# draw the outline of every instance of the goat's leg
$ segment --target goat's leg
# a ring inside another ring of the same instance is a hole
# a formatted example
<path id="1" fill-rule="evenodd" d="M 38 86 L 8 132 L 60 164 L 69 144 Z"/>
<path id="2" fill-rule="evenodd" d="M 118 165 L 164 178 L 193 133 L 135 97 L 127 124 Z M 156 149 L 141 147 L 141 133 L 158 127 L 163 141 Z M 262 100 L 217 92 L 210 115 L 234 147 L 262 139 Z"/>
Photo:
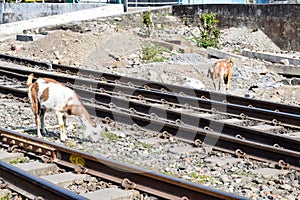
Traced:
<path id="1" fill-rule="evenodd" d="M 35 122 L 37 130 L 37 133 L 38 137 L 42 137 L 40 129 L 41 128 L 39 115 L 39 105 L 37 99 L 33 97 L 30 94 L 29 96 L 31 100 L 31 105 L 33 113 L 35 118 Z"/>
<path id="2" fill-rule="evenodd" d="M 41 129 L 41 126 L 39 116 L 36 112 L 34 115 L 35 116 L 35 120 L 37 131 L 37 133 L 38 137 L 42 137 L 40 129 Z"/>
<path id="3" fill-rule="evenodd" d="M 216 89 L 216 87 L 215 80 L 212 76 L 212 80 L 214 87 L 215 91 Z"/>
<path id="4" fill-rule="evenodd" d="M 38 137 L 42 137 L 41 133 L 40 129 L 41 131 L 41 126 L 39 113 L 37 112 L 39 112 L 38 109 L 38 105 L 34 104 L 32 104 L 33 114 L 34 112 L 35 121 L 37 132 Z"/>
<path id="5" fill-rule="evenodd" d="M 219 92 L 221 90 L 223 83 L 223 77 L 220 76 L 219 79 Z"/>
<path id="6" fill-rule="evenodd" d="M 58 119 L 60 130 L 60 137 L 61 141 L 65 141 L 67 139 L 66 130 L 65 124 L 64 122 L 64 118 L 63 120 L 64 116 L 64 113 L 57 111 L 56 114 Z"/>
<path id="7" fill-rule="evenodd" d="M 226 91 L 227 92 L 228 92 L 230 85 L 230 84 L 232 77 L 232 72 L 228 74 L 227 78 Z"/>
<path id="8" fill-rule="evenodd" d="M 45 122 L 44 117 L 45 119 L 45 114 L 46 110 L 44 109 L 40 109 L 40 111 L 39 115 L 41 128 L 43 134 L 46 133 L 45 126 Z"/>
<path id="9" fill-rule="evenodd" d="M 67 126 L 66 123 L 66 118 L 67 118 L 66 114 L 63 114 L 63 121 L 65 128 Z"/>

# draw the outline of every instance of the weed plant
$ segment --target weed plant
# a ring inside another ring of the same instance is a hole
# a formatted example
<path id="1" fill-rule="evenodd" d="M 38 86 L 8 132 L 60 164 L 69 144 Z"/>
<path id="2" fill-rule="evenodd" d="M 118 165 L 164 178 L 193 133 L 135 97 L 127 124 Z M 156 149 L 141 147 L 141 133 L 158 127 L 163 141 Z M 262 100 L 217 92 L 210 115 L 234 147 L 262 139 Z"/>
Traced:
<path id="1" fill-rule="evenodd" d="M 204 13 L 200 15 L 199 14 L 200 20 L 200 24 L 199 22 L 198 27 L 200 31 L 200 37 L 194 36 L 193 40 L 194 39 L 199 47 L 205 47 L 203 48 L 211 47 L 218 48 L 220 39 L 221 33 L 217 28 L 217 23 L 219 22 L 216 18 L 216 13 Z"/>

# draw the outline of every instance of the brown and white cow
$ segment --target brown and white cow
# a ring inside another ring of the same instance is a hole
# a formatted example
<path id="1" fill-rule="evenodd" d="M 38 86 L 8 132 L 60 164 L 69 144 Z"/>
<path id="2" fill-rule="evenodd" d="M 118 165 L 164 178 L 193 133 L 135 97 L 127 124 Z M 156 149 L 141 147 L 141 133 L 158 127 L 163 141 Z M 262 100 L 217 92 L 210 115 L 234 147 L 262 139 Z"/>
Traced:
<path id="1" fill-rule="evenodd" d="M 226 92 L 228 92 L 232 76 L 233 72 L 233 59 L 231 58 L 228 60 L 222 60 L 215 63 L 208 69 L 208 73 L 207 76 L 212 78 L 215 90 L 216 90 L 215 78 L 219 80 L 219 90 L 221 90 L 223 83 L 223 81 L 226 85 Z"/>
<path id="2" fill-rule="evenodd" d="M 45 127 L 44 118 L 46 110 L 54 110 L 58 119 L 60 130 L 60 137 L 61 141 L 65 141 L 67 139 L 66 130 L 66 119 L 67 115 L 72 115 L 79 116 L 81 120 L 86 126 L 87 130 L 96 131 L 95 125 L 88 112 L 83 105 L 79 96 L 75 92 L 75 91 L 65 86 L 57 81 L 53 79 L 47 78 L 41 78 L 37 79 L 37 81 L 33 83 L 34 75 L 30 74 L 27 80 L 28 94 L 31 104 L 32 109 L 34 114 L 38 137 L 41 137 L 41 129 L 43 134 L 45 131 Z"/>

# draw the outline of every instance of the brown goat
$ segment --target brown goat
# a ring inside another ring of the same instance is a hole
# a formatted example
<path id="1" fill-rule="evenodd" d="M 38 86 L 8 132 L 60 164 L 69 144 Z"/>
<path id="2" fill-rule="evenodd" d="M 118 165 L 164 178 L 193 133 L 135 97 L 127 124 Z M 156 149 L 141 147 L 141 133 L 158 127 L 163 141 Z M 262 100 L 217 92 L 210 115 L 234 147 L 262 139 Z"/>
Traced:
<path id="1" fill-rule="evenodd" d="M 228 92 L 232 76 L 233 70 L 233 60 L 231 57 L 229 60 L 225 60 L 219 61 L 215 63 L 208 69 L 208 73 L 207 76 L 212 78 L 215 90 L 217 90 L 216 88 L 215 79 L 218 78 L 219 82 L 219 89 L 220 91 L 223 84 L 223 81 L 226 85 L 226 92 Z"/>

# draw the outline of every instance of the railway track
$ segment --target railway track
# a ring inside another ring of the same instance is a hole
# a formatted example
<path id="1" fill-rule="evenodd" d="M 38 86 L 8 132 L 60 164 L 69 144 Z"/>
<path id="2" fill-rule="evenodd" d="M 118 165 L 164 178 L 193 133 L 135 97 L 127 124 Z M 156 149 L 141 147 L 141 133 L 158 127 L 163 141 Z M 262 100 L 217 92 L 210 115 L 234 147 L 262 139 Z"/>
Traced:
<path id="1" fill-rule="evenodd" d="M 32 60 L 11 56 L 0 54 L 0 60 L 14 63 L 28 66 L 37 69 L 51 70 L 59 72 L 66 74 L 72 74 L 78 76 L 90 78 L 96 80 L 100 80 L 104 82 L 113 83 L 120 85 L 130 86 L 141 89 L 151 89 L 152 91 L 156 91 L 176 94 L 178 95 L 182 94 L 186 96 L 190 96 L 199 98 L 204 99 L 210 99 L 216 101 L 229 103 L 244 106 L 257 108 L 279 112 L 282 112 L 299 115 L 300 111 L 299 106 L 297 107 L 284 104 L 276 103 L 254 99 L 241 97 L 232 95 L 226 95 L 210 91 L 194 89 L 192 90 L 188 88 L 175 85 L 165 84 L 160 83 L 152 81 L 129 77 L 106 73 L 103 73 L 98 71 L 74 67 L 55 64 L 51 64 L 43 62 L 39 62 Z M 172 100 L 169 102 L 176 102 L 176 100 Z M 107 87 L 103 89 L 109 88 L 109 84 Z M 98 87 L 103 86 L 101 85 L 97 85 Z"/>
<path id="2" fill-rule="evenodd" d="M 299 141 L 279 133 L 299 132 L 300 107 L 275 103 L 199 90 L 195 90 L 178 86 L 169 85 L 132 78 L 100 73 L 95 71 L 45 63 L 2 55 L 1 59 L 18 64 L 26 65 L 26 67 L 17 66 L 8 64 L 0 66 L 0 75 L 11 82 L 19 82 L 20 86 L 15 85 L 14 87 L 0 86 L 3 93 L 10 94 L 22 98 L 27 95 L 24 85 L 28 74 L 34 72 L 37 77 L 46 77 L 53 78 L 75 89 L 85 102 L 88 109 L 92 115 L 127 124 L 132 124 L 152 130 L 161 132 L 163 137 L 175 136 L 196 146 L 201 146 L 204 142 L 218 149 L 227 151 L 238 156 L 260 159 L 276 162 L 283 168 L 290 166 L 299 168 Z M 256 129 L 254 125 L 262 125 L 266 130 Z"/>
<path id="3" fill-rule="evenodd" d="M 211 145 L 213 149 L 231 153 L 240 158 L 251 158 L 275 163 L 280 169 L 294 169 L 299 170 L 299 141 L 281 133 L 291 134 L 299 132 L 299 125 L 297 121 L 299 117 L 299 107 L 256 100 L 192 89 L 146 81 L 138 79 L 107 74 L 102 75 L 97 72 L 83 69 L 83 70 L 65 66 L 53 65 L 11 57 L 4 56 L 6 60 L 14 61 L 6 64 L 0 63 L 0 87 L 1 93 L 6 94 L 8 98 L 17 98 L 26 103 L 28 102 L 27 91 L 25 84 L 28 74 L 34 72 L 36 77 L 46 77 L 53 78 L 76 90 L 83 100 L 88 110 L 94 117 L 103 119 L 105 123 L 118 122 L 124 124 L 132 125 L 137 129 L 142 128 L 161 133 L 162 138 L 176 137 L 183 141 L 191 144 L 195 147 L 200 147 L 205 144 Z M 149 193 L 156 196 L 157 190 L 145 189 L 143 185 L 138 191 Z M 238 199 L 242 197 L 230 196 L 216 196 L 220 199 Z M 8 140 L 5 144 L 16 148 L 15 142 Z M 264 126 L 267 130 L 258 129 L 253 126 Z M 182 198 L 188 195 L 176 194 L 176 198 Z M 212 197 L 207 195 L 205 199 L 216 198 L 215 193 Z M 245 112 L 253 112 L 252 116 L 246 116 Z M 210 190 L 219 193 L 213 189 L 209 188 L 206 192 L 211 194 Z M 159 198 L 171 198 L 165 194 Z M 121 180 L 113 181 L 108 179 L 118 185 Z M 81 156 L 85 152 L 74 153 Z M 128 180 L 135 180 L 140 178 L 135 177 Z M 90 171 L 90 166 L 85 166 L 88 171 Z M 227 109 L 228 104 L 232 107 Z M 241 109 L 236 112 L 235 108 Z M 239 100 L 243 103 L 238 104 Z M 200 194 L 196 194 L 198 198 Z"/>
<path id="4" fill-rule="evenodd" d="M 144 199 L 137 195 L 136 191 L 148 194 L 155 199 L 232 199 L 247 199 L 240 196 L 234 195 L 180 179 L 160 174 L 101 157 L 92 155 L 60 145 L 55 144 L 26 135 L 5 129 L 0 128 L 0 137 L 1 139 L 0 146 L 10 152 L 11 156 L 16 157 L 16 153 L 21 153 L 35 160 L 24 163 L 22 168 L 17 165 L 13 166 L 3 161 L 0 161 L 0 169 L 2 181 L 1 187 L 9 189 L 19 194 L 19 197 L 30 199 L 99 199 L 99 195 L 103 197 L 108 193 L 118 193 L 119 190 L 124 190 L 131 195 L 130 199 Z M 57 186 L 65 182 L 74 182 L 78 185 L 95 179 L 101 180 L 102 184 L 94 182 L 95 187 L 92 192 L 89 191 L 78 194 L 64 188 Z M 33 165 L 43 165 L 43 168 L 51 169 L 51 175 L 45 175 L 45 169 L 39 169 L 39 172 L 26 172 L 23 168 L 30 168 L 28 164 Z M 116 187 L 102 187 L 105 181 L 106 184 L 113 183 Z M 84 179 L 83 175 L 94 177 L 94 179 L 90 178 Z M 73 181 L 67 180 L 71 177 L 75 177 Z M 0 150 L 0 157 L 3 154 L 3 150 Z M 37 175 L 43 175 L 39 178 Z"/>

